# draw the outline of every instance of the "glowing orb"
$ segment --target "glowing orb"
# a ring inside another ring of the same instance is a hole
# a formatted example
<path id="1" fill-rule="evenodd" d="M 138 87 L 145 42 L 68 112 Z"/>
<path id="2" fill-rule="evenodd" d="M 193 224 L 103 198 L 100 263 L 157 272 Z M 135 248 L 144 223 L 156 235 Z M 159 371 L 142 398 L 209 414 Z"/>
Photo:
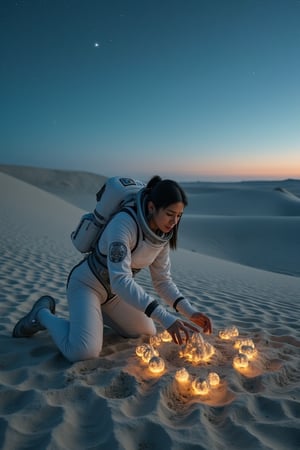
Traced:
<path id="1" fill-rule="evenodd" d="M 206 380 L 202 380 L 199 378 L 195 378 L 192 383 L 192 387 L 195 394 L 200 395 L 207 395 L 209 392 L 209 386 L 207 381 Z"/>
<path id="2" fill-rule="evenodd" d="M 234 348 L 239 349 L 243 346 L 250 346 L 254 348 L 255 348 L 255 346 L 252 339 L 237 339 L 234 344 Z"/>
<path id="3" fill-rule="evenodd" d="M 224 340 L 229 340 L 231 337 L 227 330 L 226 329 L 224 330 L 220 330 L 219 333 L 219 337 Z"/>
<path id="4" fill-rule="evenodd" d="M 151 346 L 152 346 L 156 347 L 160 345 L 162 341 L 161 337 L 158 335 L 153 335 L 155 336 L 151 336 L 149 341 Z"/>
<path id="5" fill-rule="evenodd" d="M 145 350 L 142 355 L 142 360 L 147 363 L 149 363 L 150 359 L 155 356 L 157 357 L 159 356 L 159 352 L 155 348 L 150 346 L 150 348 L 145 349 Z"/>
<path id="6" fill-rule="evenodd" d="M 220 379 L 219 375 L 215 372 L 210 372 L 207 378 L 207 382 L 210 387 L 217 387 L 220 383 Z"/>
<path id="7" fill-rule="evenodd" d="M 165 368 L 165 363 L 163 359 L 161 357 L 157 356 L 153 356 L 149 361 L 149 370 L 153 373 L 158 374 L 163 372 Z"/>
<path id="8" fill-rule="evenodd" d="M 143 344 L 136 347 L 136 355 L 141 358 L 142 357 L 144 352 L 151 347 L 149 344 Z"/>
<path id="9" fill-rule="evenodd" d="M 236 326 L 232 326 L 230 327 L 219 331 L 219 337 L 224 340 L 228 340 L 238 336 L 239 335 L 239 331 L 237 327 Z"/>
<path id="10" fill-rule="evenodd" d="M 233 366 L 236 368 L 247 368 L 249 363 L 249 361 L 247 355 L 243 354 L 240 353 L 240 354 L 234 357 L 233 362 Z"/>
<path id="11" fill-rule="evenodd" d="M 166 329 L 165 331 L 164 331 L 159 335 L 161 339 L 161 341 L 166 342 L 172 342 L 172 340 L 173 340 L 171 335 L 170 334 Z"/>
<path id="12" fill-rule="evenodd" d="M 257 352 L 255 348 L 251 346 L 247 345 L 242 345 L 240 348 L 240 352 L 248 357 L 248 359 L 251 359 L 255 357 Z"/>
<path id="13" fill-rule="evenodd" d="M 182 369 L 178 369 L 175 374 L 175 379 L 180 383 L 185 383 L 189 381 L 189 376 L 190 378 L 189 372 L 184 368 L 180 368 Z"/>

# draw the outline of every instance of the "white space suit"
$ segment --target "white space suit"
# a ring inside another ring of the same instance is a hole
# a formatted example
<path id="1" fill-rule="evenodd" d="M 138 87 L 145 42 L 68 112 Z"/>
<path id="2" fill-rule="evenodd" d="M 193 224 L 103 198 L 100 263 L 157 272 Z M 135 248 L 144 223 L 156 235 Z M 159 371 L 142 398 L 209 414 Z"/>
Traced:
<path id="1" fill-rule="evenodd" d="M 157 332 L 153 320 L 157 321 L 167 330 L 178 318 L 174 309 L 175 314 L 170 312 L 160 303 L 147 293 L 141 285 L 136 281 L 135 274 L 140 269 L 149 268 L 154 288 L 160 298 L 173 308 L 176 304 L 176 310 L 188 317 L 196 311 L 184 297 L 172 280 L 170 272 L 169 243 L 170 235 L 157 236 L 148 227 L 144 211 L 145 200 L 143 190 L 137 198 L 137 210 L 130 213 L 123 211 L 117 213 L 109 222 L 100 238 L 94 255 L 83 260 L 73 269 L 68 279 L 67 294 L 69 306 L 70 320 L 60 319 L 50 314 L 46 310 L 41 312 L 40 318 L 43 325 L 47 328 L 56 344 L 67 359 L 74 361 L 99 357 L 103 342 L 103 325 L 108 324 L 123 336 L 134 337 L 144 334 L 152 335 Z"/>

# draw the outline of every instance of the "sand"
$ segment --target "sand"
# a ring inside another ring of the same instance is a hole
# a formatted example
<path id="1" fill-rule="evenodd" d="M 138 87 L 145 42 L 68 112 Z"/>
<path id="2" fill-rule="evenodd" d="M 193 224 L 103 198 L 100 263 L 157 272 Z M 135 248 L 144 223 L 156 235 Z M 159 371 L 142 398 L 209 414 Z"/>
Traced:
<path id="1" fill-rule="evenodd" d="M 181 224 L 180 248 L 172 254 L 172 269 L 174 280 L 193 304 L 212 318 L 215 332 L 203 338 L 216 351 L 208 361 L 195 363 L 180 355 L 179 347 L 171 343 L 163 343 L 157 348 L 166 363 L 162 375 L 153 375 L 146 364 L 135 354 L 136 346 L 149 342 L 149 338 L 125 339 L 105 328 L 104 349 L 99 359 L 71 364 L 61 356 L 46 330 L 29 339 L 13 339 L 10 334 L 16 322 L 40 295 L 51 294 L 57 299 L 57 314 L 67 318 L 65 286 L 69 271 L 81 257 L 71 244 L 70 235 L 81 214 L 93 205 L 95 191 L 105 178 L 92 174 L 32 168 L 0 166 L 1 215 L 0 220 L 1 300 L 0 331 L 0 448 L 5 450 L 28 449 L 68 450 L 87 449 L 131 450 L 250 449 L 298 449 L 300 441 L 300 200 L 300 181 L 290 180 L 280 183 L 185 183 L 190 202 Z M 252 339 L 257 354 L 244 369 L 233 368 L 233 360 L 239 351 L 233 346 L 237 338 L 222 341 L 218 332 L 231 326 L 238 327 L 239 338 Z M 181 384 L 175 379 L 176 372 L 184 367 L 189 371 L 190 381 L 206 379 L 212 371 L 220 376 L 220 384 L 204 395 L 195 394 L 191 383 Z M 149 292 L 153 292 L 147 270 L 139 275 L 139 281 Z"/>

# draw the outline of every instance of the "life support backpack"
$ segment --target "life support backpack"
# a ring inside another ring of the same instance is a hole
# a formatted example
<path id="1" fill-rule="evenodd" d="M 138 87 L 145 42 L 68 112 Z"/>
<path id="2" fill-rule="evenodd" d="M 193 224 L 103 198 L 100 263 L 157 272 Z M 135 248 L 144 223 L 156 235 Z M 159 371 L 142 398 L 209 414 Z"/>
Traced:
<path id="1" fill-rule="evenodd" d="M 89 253 L 93 250 L 105 227 L 111 217 L 127 205 L 133 204 L 137 193 L 143 188 L 145 187 L 145 184 L 141 181 L 130 178 L 116 177 L 110 177 L 96 194 L 96 200 L 97 202 L 94 211 L 84 214 L 81 218 L 77 227 L 71 234 L 71 239 L 76 249 L 83 253 Z"/>

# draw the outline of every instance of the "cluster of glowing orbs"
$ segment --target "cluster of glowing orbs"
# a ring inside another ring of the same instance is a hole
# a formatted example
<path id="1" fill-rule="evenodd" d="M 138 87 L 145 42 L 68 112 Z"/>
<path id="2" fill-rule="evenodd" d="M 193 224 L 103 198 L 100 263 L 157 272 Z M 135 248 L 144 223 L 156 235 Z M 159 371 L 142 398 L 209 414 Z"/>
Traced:
<path id="1" fill-rule="evenodd" d="M 219 337 L 224 340 L 229 340 L 233 338 L 238 336 L 239 335 L 239 331 L 237 327 L 236 326 L 232 326 L 227 328 L 223 330 L 220 330 L 219 333 Z"/>
<path id="2" fill-rule="evenodd" d="M 149 344 L 141 344 L 143 345 L 138 345 L 136 348 L 136 355 L 144 362 L 148 364 L 148 367 L 151 372 L 155 374 L 159 374 L 163 372 L 165 369 L 165 363 L 163 359 L 159 356 L 159 352 L 158 351 L 153 345 Z"/>
<path id="3" fill-rule="evenodd" d="M 215 352 L 214 347 L 208 342 L 204 341 L 204 340 L 200 333 L 193 333 L 193 334 L 185 346 L 180 350 L 179 355 L 185 358 L 189 361 L 196 363 L 203 361 L 208 361 Z"/>
<path id="4" fill-rule="evenodd" d="M 151 372 L 155 374 L 159 374 L 163 372 L 165 369 L 165 364 L 164 359 L 158 356 L 154 356 L 150 359 L 148 367 Z"/>
<path id="5" fill-rule="evenodd" d="M 233 362 L 233 366 L 237 369 L 242 369 L 247 368 L 249 364 L 249 360 L 251 360 L 257 355 L 257 351 L 254 344 L 252 339 L 239 339 L 235 341 L 234 346 L 239 351 L 238 355 L 234 357 Z"/>
<path id="6" fill-rule="evenodd" d="M 175 379 L 180 383 L 187 383 L 189 381 L 190 377 L 190 375 L 188 371 L 183 367 L 183 368 L 177 370 L 175 374 Z"/>
<path id="7" fill-rule="evenodd" d="M 257 351 L 254 344 L 252 339 L 240 339 L 235 342 L 234 347 L 238 349 L 240 353 L 247 355 L 248 358 L 251 359 L 256 356 L 257 352 Z"/>
<path id="8" fill-rule="evenodd" d="M 208 395 L 212 388 L 213 389 L 218 387 L 220 383 L 220 379 L 219 375 L 215 372 L 210 372 L 205 380 L 204 380 L 200 378 L 195 378 L 192 382 L 192 386 L 193 392 L 197 395 Z"/>
<path id="9" fill-rule="evenodd" d="M 217 388 L 220 383 L 220 379 L 219 375 L 215 372 L 210 372 L 205 380 L 203 378 L 197 377 L 191 380 L 191 377 L 189 373 L 186 368 L 181 368 L 176 371 L 175 375 L 175 379 L 179 384 L 179 385 L 191 388 L 193 394 L 203 396 L 209 394 L 211 390 Z"/>

